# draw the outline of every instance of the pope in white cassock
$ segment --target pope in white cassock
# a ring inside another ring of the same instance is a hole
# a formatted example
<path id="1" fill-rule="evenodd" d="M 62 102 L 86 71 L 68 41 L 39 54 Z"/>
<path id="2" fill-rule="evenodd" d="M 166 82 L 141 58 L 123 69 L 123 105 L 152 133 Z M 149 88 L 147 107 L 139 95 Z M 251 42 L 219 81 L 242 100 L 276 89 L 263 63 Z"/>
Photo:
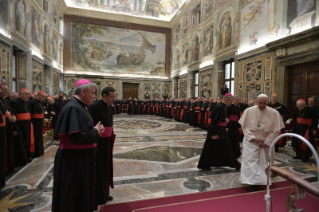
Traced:
<path id="1" fill-rule="evenodd" d="M 280 130 L 285 127 L 280 114 L 276 110 L 271 108 L 267 106 L 269 100 L 268 96 L 264 94 L 260 94 L 257 98 L 257 105 L 246 109 L 238 122 L 240 123 L 244 134 L 243 145 L 243 149 L 241 169 L 240 180 L 242 184 L 246 184 L 251 185 L 249 189 L 252 192 L 257 190 L 256 185 L 267 185 L 267 176 L 266 172 L 269 150 L 270 145 L 279 134 Z M 275 153 L 273 148 L 272 156 Z M 272 160 L 273 164 L 273 157 Z"/>

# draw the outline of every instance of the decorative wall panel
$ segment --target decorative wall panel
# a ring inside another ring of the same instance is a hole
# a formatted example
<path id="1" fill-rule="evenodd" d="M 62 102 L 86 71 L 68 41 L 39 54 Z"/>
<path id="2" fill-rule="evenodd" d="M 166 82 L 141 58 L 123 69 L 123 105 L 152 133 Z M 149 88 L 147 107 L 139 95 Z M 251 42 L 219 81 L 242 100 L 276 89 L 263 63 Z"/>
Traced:
<path id="1" fill-rule="evenodd" d="M 32 91 L 33 93 L 37 93 L 43 89 L 43 79 L 42 81 L 43 75 L 43 68 L 44 70 L 43 64 L 40 63 L 34 60 L 32 60 Z"/>
<path id="2" fill-rule="evenodd" d="M 54 95 L 58 95 L 60 92 L 60 73 L 58 71 L 54 70 L 53 73 L 53 89 Z"/>
<path id="3" fill-rule="evenodd" d="M 179 97 L 182 98 L 186 98 L 187 96 L 187 77 L 181 77 L 180 80 L 180 86 L 179 93 L 180 91 Z"/>
<path id="4" fill-rule="evenodd" d="M 9 81 L 11 71 L 10 70 L 10 66 L 11 58 L 10 49 L 9 47 L 4 45 L 0 43 L 0 69 L 1 67 L 0 74 L 0 82 L 3 83 L 8 84 L 6 85 L 10 86 Z"/>
<path id="5" fill-rule="evenodd" d="M 157 98 L 168 98 L 170 93 L 170 82 L 143 82 L 143 97 L 144 99 Z"/>
<path id="6" fill-rule="evenodd" d="M 209 71 L 200 72 L 199 75 L 199 96 L 201 97 L 210 98 L 212 95 L 212 86 L 213 82 L 212 75 L 212 71 L 211 70 Z"/>
<path id="7" fill-rule="evenodd" d="M 273 92 L 275 79 L 274 78 L 274 69 L 275 61 L 274 54 L 268 54 L 246 60 L 240 61 L 237 62 L 237 67 L 238 72 L 237 74 L 238 78 L 235 78 L 236 83 L 238 89 L 234 92 L 239 96 L 248 100 L 255 100 L 260 93 L 264 93 L 270 97 Z M 241 80 L 244 78 L 246 80 Z"/>

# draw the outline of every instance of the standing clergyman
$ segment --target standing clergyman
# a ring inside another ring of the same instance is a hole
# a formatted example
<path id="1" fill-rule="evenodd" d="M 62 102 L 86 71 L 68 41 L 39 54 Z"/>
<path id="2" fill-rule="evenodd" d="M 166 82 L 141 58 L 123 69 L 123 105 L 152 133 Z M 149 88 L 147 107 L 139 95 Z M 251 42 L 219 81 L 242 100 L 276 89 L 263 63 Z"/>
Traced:
<path id="1" fill-rule="evenodd" d="M 242 162 L 240 180 L 242 184 L 246 184 L 250 185 L 249 191 L 252 192 L 257 190 L 257 185 L 267 185 L 267 176 L 265 171 L 267 167 L 267 163 L 270 145 L 279 134 L 279 132 L 284 126 L 281 116 L 276 110 L 269 107 L 267 105 L 269 102 L 268 96 L 264 94 L 260 94 L 257 98 L 257 105 L 249 108 L 245 110 L 242 116 L 238 122 L 240 123 L 244 133 L 243 146 Z M 274 156 L 274 149 L 272 149 L 273 153 L 272 156 Z"/>
<path id="2" fill-rule="evenodd" d="M 52 212 L 70 211 L 83 212 L 93 211 L 94 199 L 95 167 L 95 160 L 96 146 L 100 136 L 104 131 L 104 127 L 99 122 L 94 127 L 92 119 L 86 107 L 92 104 L 94 100 L 97 85 L 86 79 L 80 79 L 75 86 L 75 96 L 62 109 L 59 117 L 56 123 L 55 133 L 60 139 L 60 144 L 55 157 L 54 166 L 54 182 L 53 189 Z"/>
<path id="3" fill-rule="evenodd" d="M 105 87 L 102 91 L 102 99 L 96 101 L 89 107 L 89 111 L 92 117 L 94 123 L 100 122 L 105 128 L 104 133 L 100 135 L 100 137 L 97 145 L 96 158 L 96 179 L 95 188 L 94 205 L 94 209 L 97 209 L 98 205 L 106 204 L 107 201 L 112 201 L 113 197 L 109 195 L 109 190 L 110 186 L 114 189 L 113 180 L 113 148 L 115 139 L 115 135 L 113 132 L 113 122 L 112 105 L 116 97 L 116 93 L 114 87 Z"/>

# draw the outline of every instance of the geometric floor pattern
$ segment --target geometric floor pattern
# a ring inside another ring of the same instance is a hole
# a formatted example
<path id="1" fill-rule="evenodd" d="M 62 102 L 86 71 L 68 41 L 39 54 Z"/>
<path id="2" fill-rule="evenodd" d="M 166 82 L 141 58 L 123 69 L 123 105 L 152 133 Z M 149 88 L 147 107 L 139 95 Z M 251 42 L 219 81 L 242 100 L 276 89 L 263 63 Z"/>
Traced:
<path id="1" fill-rule="evenodd" d="M 115 188 L 110 192 L 114 199 L 111 203 L 122 202 L 154 198 L 230 188 L 242 186 L 239 181 L 239 173 L 232 168 L 226 167 L 220 167 L 204 172 L 196 168 L 198 161 L 206 136 L 206 131 L 169 119 L 151 115 L 138 115 L 130 116 L 126 114 L 114 115 L 114 130 L 116 134 L 116 139 L 114 147 L 114 178 Z M 44 155 L 34 160 L 26 166 L 19 168 L 15 173 L 8 175 L 6 185 L 0 192 L 0 211 L 8 211 L 23 212 L 27 211 L 38 212 L 51 211 L 52 192 L 53 182 L 52 175 L 54 158 L 59 142 L 54 140 L 46 146 L 46 150 Z M 292 160 L 292 150 L 290 146 L 286 146 L 284 153 L 275 153 L 275 165 L 286 169 L 311 182 L 317 181 L 317 169 L 313 157 L 307 163 L 299 160 Z M 278 182 L 284 180 L 280 177 L 275 177 L 274 181 Z"/>

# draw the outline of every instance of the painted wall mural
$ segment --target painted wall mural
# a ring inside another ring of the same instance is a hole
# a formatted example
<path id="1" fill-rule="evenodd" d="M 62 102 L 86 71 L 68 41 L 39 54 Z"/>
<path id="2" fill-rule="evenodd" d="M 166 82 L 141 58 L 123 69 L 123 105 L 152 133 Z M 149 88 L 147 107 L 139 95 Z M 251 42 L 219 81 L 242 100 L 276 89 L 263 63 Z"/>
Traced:
<path id="1" fill-rule="evenodd" d="M 215 10 L 220 10 L 225 7 L 228 3 L 232 1 L 233 0 L 215 0 Z"/>
<path id="2" fill-rule="evenodd" d="M 180 78 L 180 82 L 179 89 L 180 87 L 179 92 L 180 92 L 179 97 L 182 98 L 186 98 L 187 96 L 187 77 L 182 77 Z"/>
<path id="3" fill-rule="evenodd" d="M 100 10 L 106 12 L 122 14 L 130 15 L 134 16 L 151 17 L 160 19 L 165 20 L 170 20 L 176 13 L 185 1 L 186 0 L 167 0 L 163 1 L 155 0 L 99 0 L 101 1 L 95 0 L 65 0 L 66 4 L 69 6 L 84 8 L 91 8 L 96 10 Z"/>
<path id="4" fill-rule="evenodd" d="M 27 8 L 26 1 L 24 0 L 16 0 L 15 7 L 15 28 L 17 32 L 23 36 L 26 36 L 27 20 Z"/>
<path id="5" fill-rule="evenodd" d="M 43 89 L 43 83 L 42 79 L 43 73 L 43 68 L 44 70 L 43 64 L 40 63 L 34 60 L 32 60 L 32 93 L 37 93 Z"/>
<path id="6" fill-rule="evenodd" d="M 8 4 L 8 0 L 0 0 L 0 6 L 1 4 L 0 11 L 0 29 L 5 30 L 7 26 L 8 22 L 8 13 L 9 9 Z"/>
<path id="7" fill-rule="evenodd" d="M 174 33 L 173 34 L 175 43 L 176 43 L 180 40 L 181 32 L 181 27 L 179 23 L 178 25 L 174 27 Z"/>
<path id="8" fill-rule="evenodd" d="M 174 63 L 174 69 L 179 69 L 181 64 L 181 57 L 179 49 L 178 48 L 175 50 L 174 61 L 173 59 Z"/>
<path id="9" fill-rule="evenodd" d="M 182 25 L 181 23 L 182 33 L 182 37 L 185 37 L 187 34 L 189 30 L 189 16 L 187 13 L 182 19 Z"/>
<path id="10" fill-rule="evenodd" d="M 261 46 L 267 43 L 268 38 L 267 19 L 267 1 L 263 0 L 264 1 L 253 1 L 241 10 L 241 33 L 240 40 L 242 49 L 243 48 L 249 49 L 253 49 Z"/>
<path id="11" fill-rule="evenodd" d="M 80 70 L 106 72 L 136 74 L 165 75 L 165 51 L 166 35 L 162 33 L 158 33 L 109 27 L 98 25 L 78 23 L 72 23 L 72 70 Z"/>
<path id="12" fill-rule="evenodd" d="M 214 1 L 212 0 L 204 0 L 203 3 L 203 20 L 206 20 L 212 13 L 213 15 L 213 7 L 214 3 L 213 5 Z"/>
<path id="13" fill-rule="evenodd" d="M 225 48 L 231 45 L 232 35 L 232 20 L 230 12 L 226 12 L 221 18 L 220 20 L 219 31 L 219 50 L 221 51 Z"/>
<path id="14" fill-rule="evenodd" d="M 213 25 L 209 26 L 204 29 L 203 36 L 204 43 L 203 44 L 203 55 L 204 57 L 209 55 L 213 53 L 213 46 L 214 48 L 213 39 Z"/>
<path id="15" fill-rule="evenodd" d="M 53 91 L 54 95 L 56 95 L 60 94 L 60 73 L 56 70 L 54 70 L 53 73 Z"/>
<path id="16" fill-rule="evenodd" d="M 21 89 L 26 88 L 26 71 L 27 73 L 26 66 L 26 54 L 18 54 L 18 67 L 15 67 L 17 71 L 18 82 L 17 91 L 19 91 Z"/>
<path id="17" fill-rule="evenodd" d="M 292 34 L 309 28 L 315 24 L 315 20 L 313 17 L 315 16 L 316 12 L 316 4 L 318 4 L 318 1 L 314 0 L 289 0 L 288 2 L 287 9 L 288 7 L 287 14 L 287 28 L 289 29 L 289 33 Z"/>
<path id="18" fill-rule="evenodd" d="M 199 73 L 199 93 L 201 97 L 210 98 L 212 95 L 212 86 L 213 82 L 212 75 L 212 70 L 208 70 L 210 71 L 204 71 Z"/>
<path id="19" fill-rule="evenodd" d="M 187 43 L 184 43 L 183 46 L 182 61 L 182 66 L 187 66 L 185 65 L 189 64 L 190 60 L 190 55 L 189 51 L 190 49 L 188 41 Z"/>
<path id="20" fill-rule="evenodd" d="M 42 30 L 40 29 L 42 28 L 41 19 L 39 14 L 32 6 L 31 13 L 31 22 L 32 20 L 31 29 L 31 40 L 33 44 L 40 48 Z"/>
<path id="21" fill-rule="evenodd" d="M 194 62 L 199 60 L 200 49 L 199 38 L 199 36 L 197 35 L 195 35 L 192 41 L 192 45 L 191 49 L 192 53 L 191 56 L 192 54 L 191 61 Z"/>
<path id="22" fill-rule="evenodd" d="M 153 99 L 158 98 L 168 98 L 170 93 L 170 82 L 144 82 L 143 85 L 143 89 L 142 94 L 144 99 L 148 99 L 153 98 Z"/>
<path id="23" fill-rule="evenodd" d="M 50 68 L 45 68 L 44 71 L 44 90 L 46 93 L 50 93 L 50 86 L 49 88 L 50 84 Z"/>

